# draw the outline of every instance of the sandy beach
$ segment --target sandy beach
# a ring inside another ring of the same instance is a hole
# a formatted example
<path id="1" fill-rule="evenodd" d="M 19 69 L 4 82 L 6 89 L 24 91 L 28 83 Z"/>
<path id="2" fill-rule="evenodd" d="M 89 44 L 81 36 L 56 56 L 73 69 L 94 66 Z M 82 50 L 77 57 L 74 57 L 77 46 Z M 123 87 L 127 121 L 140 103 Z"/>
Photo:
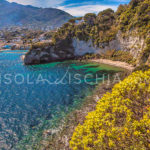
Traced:
<path id="1" fill-rule="evenodd" d="M 127 63 L 118 61 L 114 61 L 106 59 L 93 59 L 95 60 L 90 60 L 90 61 L 98 63 L 105 64 L 118 67 L 126 69 L 130 71 L 133 71 L 135 67 L 134 67 L 131 65 Z"/>

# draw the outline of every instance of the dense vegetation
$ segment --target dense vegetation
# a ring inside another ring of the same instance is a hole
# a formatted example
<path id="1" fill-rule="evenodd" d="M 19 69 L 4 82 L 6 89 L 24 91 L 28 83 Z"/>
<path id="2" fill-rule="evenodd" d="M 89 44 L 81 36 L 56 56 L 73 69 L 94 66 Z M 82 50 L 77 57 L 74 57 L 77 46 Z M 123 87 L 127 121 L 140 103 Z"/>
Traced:
<path id="1" fill-rule="evenodd" d="M 79 40 L 83 40 L 87 41 L 91 39 L 93 41 L 93 45 L 100 46 L 100 43 L 107 42 L 115 38 L 115 35 L 117 31 L 114 22 L 115 24 L 115 14 L 113 10 L 109 9 L 99 13 L 96 17 L 96 15 L 91 13 L 87 14 L 82 18 L 80 18 L 81 19 L 78 24 L 77 22 L 76 24 L 76 19 L 73 20 L 72 18 L 68 23 L 64 24 L 62 28 L 58 29 L 58 31 L 54 34 L 53 41 L 55 42 L 64 38 L 68 36 L 71 38 L 74 37 L 78 38 Z M 78 17 L 77 19 L 79 20 L 79 18 Z"/>
<path id="2" fill-rule="evenodd" d="M 141 35 L 145 35 L 146 36 L 149 32 L 150 34 L 150 0 L 131 0 L 130 4 L 128 6 L 124 5 L 126 6 L 121 5 L 118 9 L 117 13 L 120 14 L 121 14 L 118 18 L 120 26 L 120 29 L 125 32 L 126 31 L 134 30 L 136 28 L 138 32 L 138 34 L 141 33 Z"/>
<path id="3" fill-rule="evenodd" d="M 110 50 L 105 53 L 100 55 L 102 56 L 99 58 L 107 59 L 115 61 L 127 62 L 128 63 L 134 65 L 136 64 L 136 61 L 133 57 L 128 51 L 124 51 L 118 50 L 119 51 L 114 50 Z"/>
<path id="4" fill-rule="evenodd" d="M 139 150 L 143 149 L 150 149 L 150 140 L 149 142 L 150 136 L 150 70 L 145 72 L 139 71 L 134 73 L 118 84 L 113 88 L 112 93 L 108 93 L 104 95 L 102 99 L 100 99 L 96 107 L 95 111 L 89 113 L 83 125 L 78 125 L 74 133 L 70 142 L 70 147 L 75 150 L 84 150 L 111 149 L 109 150 L 116 149 L 135 149 Z"/>
<path id="5" fill-rule="evenodd" d="M 120 30 L 125 33 L 132 30 L 136 31 L 137 35 L 141 34 L 141 36 L 145 36 L 149 34 L 150 32 L 150 0 L 132 0 L 129 5 L 121 5 L 119 6 L 117 11 L 115 13 L 113 10 L 109 9 L 105 10 L 101 12 L 96 16 L 96 15 L 91 13 L 87 14 L 82 18 L 72 19 L 67 23 L 62 26 L 54 36 L 54 41 L 63 38 L 68 35 L 70 36 L 79 38 L 81 40 L 87 40 L 91 39 L 93 40 L 93 44 L 99 46 L 102 44 L 100 43 L 108 42 L 115 38 L 117 32 Z M 79 19 L 84 21 L 82 21 L 78 23 L 76 23 L 77 19 L 78 21 Z"/>

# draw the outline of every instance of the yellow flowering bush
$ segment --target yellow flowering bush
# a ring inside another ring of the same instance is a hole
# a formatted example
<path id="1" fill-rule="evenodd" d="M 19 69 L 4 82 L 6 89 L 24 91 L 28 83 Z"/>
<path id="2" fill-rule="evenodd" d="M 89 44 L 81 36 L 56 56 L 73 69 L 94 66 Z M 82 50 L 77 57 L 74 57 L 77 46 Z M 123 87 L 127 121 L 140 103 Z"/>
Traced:
<path id="1" fill-rule="evenodd" d="M 123 81 L 115 85 L 111 93 L 106 93 L 99 101 L 96 107 L 95 111 L 89 113 L 86 118 L 83 125 L 78 125 L 73 134 L 72 138 L 70 142 L 70 148 L 73 150 L 121 150 L 121 149 L 126 150 L 145 150 L 150 149 L 150 83 L 150 70 L 145 72 L 139 71 L 133 73 Z"/>

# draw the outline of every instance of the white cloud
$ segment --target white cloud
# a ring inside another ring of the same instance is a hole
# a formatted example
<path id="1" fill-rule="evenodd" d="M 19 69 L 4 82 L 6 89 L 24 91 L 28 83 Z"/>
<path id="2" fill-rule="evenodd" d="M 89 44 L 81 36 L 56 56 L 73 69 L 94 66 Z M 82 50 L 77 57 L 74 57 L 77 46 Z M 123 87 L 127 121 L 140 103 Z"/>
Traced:
<path id="1" fill-rule="evenodd" d="M 117 2 L 124 3 L 122 2 L 127 2 L 130 0 L 107 0 L 108 4 L 102 5 L 95 2 L 94 4 L 94 1 L 90 1 L 78 3 L 71 3 L 71 1 L 70 0 L 70 4 L 63 6 L 62 4 L 67 0 L 8 0 L 6 1 L 19 3 L 25 5 L 32 5 L 38 7 L 52 7 L 60 9 L 65 11 L 69 13 L 74 16 L 81 16 L 85 15 L 85 14 L 90 12 L 93 13 L 97 13 L 103 10 L 109 8 L 113 8 L 111 9 L 116 10 L 118 6 L 116 5 L 111 5 L 110 2 Z"/>
<path id="2" fill-rule="evenodd" d="M 38 7 L 56 7 L 63 3 L 65 0 L 8 0 L 6 1 L 13 2 L 14 2 L 25 5 L 32 5 Z"/>
<path id="3" fill-rule="evenodd" d="M 57 8 L 65 11 L 69 13 L 74 16 L 82 16 L 86 14 L 87 13 L 99 13 L 99 12 L 104 10 L 108 8 L 110 8 L 114 10 L 118 9 L 117 8 L 117 6 L 107 5 L 86 5 L 82 6 L 78 6 L 74 7 L 62 6 L 57 7 Z"/>

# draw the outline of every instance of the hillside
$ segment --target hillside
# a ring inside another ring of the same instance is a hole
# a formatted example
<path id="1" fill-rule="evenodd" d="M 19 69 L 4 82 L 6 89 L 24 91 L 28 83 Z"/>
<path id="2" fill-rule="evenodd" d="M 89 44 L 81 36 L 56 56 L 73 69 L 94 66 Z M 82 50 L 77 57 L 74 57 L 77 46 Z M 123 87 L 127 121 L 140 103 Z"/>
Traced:
<path id="1" fill-rule="evenodd" d="M 149 79 L 150 75 L 150 70 L 145 72 L 139 71 L 135 72 L 120 83 L 115 85 L 111 92 L 105 94 L 98 102 L 95 111 L 89 112 L 83 124 L 79 124 L 75 130 L 73 134 L 72 138 L 70 142 L 70 148 L 73 150 L 83 150 L 87 149 L 92 150 L 121 150 L 119 149 L 128 150 L 146 150 L 150 149 L 150 101 L 150 83 Z"/>
<path id="2" fill-rule="evenodd" d="M 94 100 L 93 101 L 95 94 L 91 99 L 90 108 L 86 117 L 82 118 L 81 116 L 85 114 L 86 107 L 79 111 L 77 110 L 66 123 L 63 129 L 57 134 L 52 136 L 49 140 L 44 146 L 48 149 L 55 145 L 55 149 L 90 150 L 149 150 L 150 148 L 150 71 L 150 0 L 133 0 L 127 5 L 120 5 L 115 13 L 112 9 L 104 10 L 97 15 L 90 13 L 81 18 L 72 19 L 57 31 L 53 36 L 52 43 L 35 43 L 26 55 L 24 60 L 26 65 L 37 64 L 80 57 L 84 59 L 87 58 L 102 58 L 120 61 L 130 63 L 136 67 L 133 73 L 117 84 L 108 92 L 99 98 L 96 107 L 93 106 Z M 101 93 L 100 84 L 98 93 Z M 107 89 L 106 84 L 104 89 Z"/>
<path id="3" fill-rule="evenodd" d="M 59 27 L 63 24 L 67 22 L 72 16 L 69 14 L 61 10 L 52 8 L 39 8 L 31 6 L 26 6 L 15 3 L 10 3 L 4 0 L 1 0 L 0 3 L 0 27 L 13 26 L 32 26 L 41 27 L 46 26 Z"/>
<path id="4" fill-rule="evenodd" d="M 46 45 L 46 50 L 44 44 L 35 44 L 30 51 L 26 56 L 25 60 L 25 64 L 30 64 L 48 62 L 55 61 L 63 59 L 67 59 L 75 57 L 82 56 L 88 53 L 99 54 L 103 56 L 110 50 L 112 56 L 116 57 L 111 59 L 123 61 L 127 61 L 120 55 L 127 55 L 133 58 L 133 63 L 131 59 L 130 60 L 134 65 L 145 64 L 149 63 L 149 55 L 150 31 L 150 0 L 133 0 L 127 5 L 120 5 L 116 12 L 110 9 L 105 10 L 101 12 L 97 15 L 90 13 L 85 15 L 84 17 L 80 18 L 71 19 L 68 23 L 64 24 L 63 27 L 59 28 L 57 32 L 53 36 L 53 42 Z M 38 56 L 39 52 L 41 52 L 41 59 Z M 120 51 L 119 56 L 115 52 Z M 42 52 L 46 52 L 43 58 Z M 63 52 L 63 56 L 61 55 Z M 33 57 L 37 55 L 37 57 Z M 38 53 L 37 53 L 38 48 Z"/>

